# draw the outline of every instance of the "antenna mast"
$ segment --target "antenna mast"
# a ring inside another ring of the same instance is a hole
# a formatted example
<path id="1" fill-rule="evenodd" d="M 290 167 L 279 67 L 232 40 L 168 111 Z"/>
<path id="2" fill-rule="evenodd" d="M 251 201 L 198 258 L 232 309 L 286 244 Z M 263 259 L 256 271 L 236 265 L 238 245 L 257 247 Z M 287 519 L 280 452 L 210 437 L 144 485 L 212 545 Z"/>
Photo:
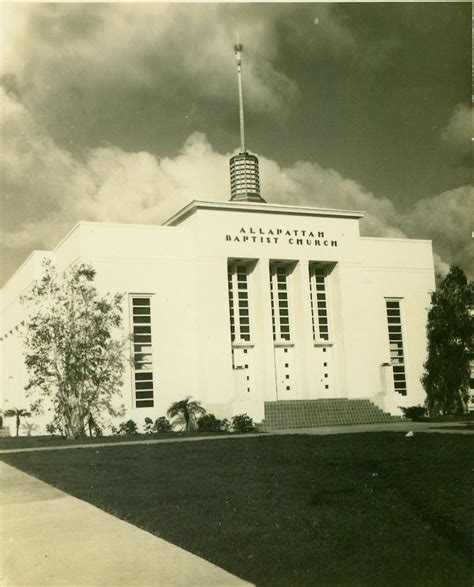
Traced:
<path id="1" fill-rule="evenodd" d="M 230 158 L 231 201 L 263 203 L 265 202 L 260 193 L 259 166 L 258 158 L 253 154 L 246 152 L 244 125 L 243 93 L 242 80 L 242 72 L 241 53 L 243 49 L 237 38 L 237 44 L 234 45 L 234 51 L 237 61 L 239 99 L 240 131 L 240 152 Z"/>
<path id="2" fill-rule="evenodd" d="M 240 153 L 246 153 L 245 143 L 244 120 L 243 97 L 242 70 L 241 55 L 240 55 L 243 50 L 242 44 L 238 43 L 234 46 L 234 50 L 237 60 L 238 81 L 239 95 L 239 104 L 240 126 L 240 134 L 241 146 Z"/>

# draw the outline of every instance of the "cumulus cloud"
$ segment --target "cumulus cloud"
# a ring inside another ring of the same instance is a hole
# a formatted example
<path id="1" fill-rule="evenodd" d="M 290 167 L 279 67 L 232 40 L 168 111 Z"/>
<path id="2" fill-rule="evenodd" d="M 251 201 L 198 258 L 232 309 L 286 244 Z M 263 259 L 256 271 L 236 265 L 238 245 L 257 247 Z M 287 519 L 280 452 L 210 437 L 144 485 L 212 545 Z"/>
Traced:
<path id="1" fill-rule="evenodd" d="M 362 223 L 362 227 L 366 235 L 381 235 L 395 237 L 403 236 L 402 232 L 396 227 L 397 215 L 394 206 L 388 199 L 377 198 L 353 180 L 344 178 L 335 170 L 322 168 L 317 162 L 298 162 L 289 168 L 280 168 L 276 162 L 263 159 L 261 164 L 267 190 L 272 201 L 288 204 L 307 205 L 343 209 L 353 209 L 364 210 L 366 214 Z"/>
<path id="2" fill-rule="evenodd" d="M 10 239 L 9 230 L 14 227 L 36 219 L 45 216 L 61 212 L 68 202 L 93 191 L 93 186 L 87 176 L 83 174 L 81 163 L 75 160 L 69 152 L 58 147 L 54 142 L 32 118 L 23 105 L 0 89 L 0 98 L 2 105 L 0 112 L 0 134 L 2 138 L 2 157 L 0 161 L 0 172 L 3 200 L 1 226 L 4 239 Z"/>
<path id="3" fill-rule="evenodd" d="M 276 162 L 264 159 L 261 163 L 266 190 L 271 196 L 272 201 L 288 204 L 297 204 L 346 209 L 354 209 L 366 211 L 361 223 L 361 234 L 368 236 L 398 238 L 406 237 L 433 240 L 435 268 L 441 274 L 445 274 L 452 263 L 458 264 L 474 276 L 474 246 L 471 234 L 474 214 L 474 189 L 469 185 L 447 191 L 435 196 L 419 200 L 410 208 L 404 212 L 398 211 L 390 200 L 376 196 L 351 179 L 344 178 L 335 170 L 322 168 L 317 162 L 299 162 L 288 168 L 280 168 Z"/>
<path id="4" fill-rule="evenodd" d="M 454 158 L 459 162 L 468 162 L 470 158 L 471 154 L 472 120 L 472 112 L 471 107 L 466 104 L 458 104 L 455 108 L 446 126 L 442 131 L 441 137 L 445 146 Z"/>
<path id="5" fill-rule="evenodd" d="M 469 185 L 447 191 L 433 197 L 421 199 L 413 207 L 405 217 L 404 225 L 408 234 L 420 238 L 428 238 L 433 240 L 435 249 L 440 258 L 446 262 L 458 264 L 471 273 L 474 273 L 474 241 L 472 237 L 474 210 L 474 188 Z"/>
<path id="6" fill-rule="evenodd" d="M 333 6 L 299 7 L 297 11 L 292 4 L 271 5 L 246 4 L 114 3 L 105 4 L 69 3 L 36 4 L 32 3 L 5 8 L 4 61 L 2 65 L 3 83 L 21 97 L 21 101 L 59 144 L 76 153 L 82 149 L 101 146 L 105 140 L 130 151 L 144 148 L 161 153 L 171 142 L 175 150 L 190 131 L 208 128 L 200 122 L 214 117 L 222 128 L 231 123 L 235 129 L 237 93 L 234 56 L 232 48 L 239 30 L 244 47 L 244 83 L 247 113 L 252 116 L 281 123 L 298 103 L 300 89 L 288 70 L 282 69 L 281 46 L 291 40 L 308 51 L 344 54 L 354 49 L 356 42 Z M 183 129 L 183 120 L 192 118 L 193 125 Z M 313 24 L 316 13 L 321 24 L 317 27 Z M 175 133 L 180 133 L 179 139 L 173 143 Z"/>
<path id="7" fill-rule="evenodd" d="M 279 49 L 277 30 L 279 19 L 285 18 L 281 10 L 269 11 L 265 18 L 258 17 L 260 7 L 249 5 L 242 11 L 238 5 L 141 4 L 139 11 L 134 4 L 66 4 L 16 6 L 15 30 L 7 34 L 9 44 L 16 50 L 6 50 L 7 57 L 3 69 L 5 79 L 16 86 L 23 102 L 35 117 L 42 119 L 54 137 L 64 143 L 70 141 L 96 147 L 104 137 L 110 141 L 119 133 L 133 133 L 134 125 L 127 124 L 126 117 L 132 114 L 136 122 L 140 117 L 140 110 L 145 108 L 147 117 L 159 124 L 162 111 L 174 112 L 176 116 L 183 116 L 197 101 L 202 107 L 217 108 L 216 114 L 222 110 L 235 109 L 236 93 L 235 64 L 232 47 L 238 27 L 245 31 L 245 78 L 248 110 L 268 116 L 284 116 L 299 97 L 299 91 L 295 82 L 274 65 Z M 291 20 L 291 12 L 286 7 L 286 13 Z"/>
<path id="8" fill-rule="evenodd" d="M 78 220 L 144 223 L 160 223 L 178 209 L 194 199 L 229 200 L 228 154 L 217 153 L 202 133 L 191 134 L 175 157 L 158 157 L 145 151 L 128 152 L 114 145 L 109 145 L 87 150 L 79 157 L 58 146 L 41 125 L 37 124 L 16 97 L 3 93 L 1 130 L 4 146 L 0 169 L 5 196 L 1 244 L 8 257 L 4 278 L 18 266 L 26 252 L 34 248 L 52 248 Z M 438 257 L 437 265 L 442 270 L 443 264 L 456 262 L 469 271 L 473 256 L 469 222 L 474 213 L 473 190 L 468 186 L 421 200 L 405 213 L 401 214 L 388 199 L 377 197 L 353 180 L 342 177 L 337 171 L 324 168 L 316 162 L 299 162 L 284 168 L 273 160 L 260 156 L 262 183 L 265 197 L 271 202 L 336 208 L 365 210 L 366 215 L 361 224 L 362 234 L 373 236 L 431 238 Z"/>
<path id="9" fill-rule="evenodd" d="M 200 133 L 195 133 L 188 138 L 177 157 L 158 159 L 147 152 L 127 153 L 116 147 L 109 147 L 92 150 L 85 163 L 84 172 L 93 176 L 97 189 L 93 196 L 85 203 L 88 216 L 95 219 L 109 218 L 115 221 L 146 223 L 161 222 L 169 215 L 192 200 L 207 197 L 211 199 L 226 199 L 228 188 L 228 180 L 225 173 L 216 173 L 216 170 L 227 169 L 228 162 L 226 157 L 213 151 L 205 136 Z"/>
<path id="10" fill-rule="evenodd" d="M 0 161 L 0 175 L 3 194 L 0 243 L 5 258 L 3 278 L 11 274 L 31 249 L 52 248 L 78 220 L 147 223 L 159 223 L 179 208 L 196 198 L 227 199 L 229 180 L 227 175 L 228 163 L 227 156 L 215 152 L 203 134 L 193 133 L 175 158 L 159 158 L 147 152 L 127 152 L 113 145 L 88 150 L 80 158 L 60 147 L 31 116 L 27 109 L 14 97 L 0 90 L 0 98 L 3 106 L 0 112 L 0 133 L 2 137 L 2 157 Z"/>

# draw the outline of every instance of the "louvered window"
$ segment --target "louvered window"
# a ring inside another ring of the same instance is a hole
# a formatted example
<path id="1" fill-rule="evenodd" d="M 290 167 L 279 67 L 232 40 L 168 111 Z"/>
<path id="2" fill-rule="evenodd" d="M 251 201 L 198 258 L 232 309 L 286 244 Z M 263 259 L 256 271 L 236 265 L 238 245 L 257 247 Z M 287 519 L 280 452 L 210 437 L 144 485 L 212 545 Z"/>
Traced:
<path id="1" fill-rule="evenodd" d="M 229 306 L 231 337 L 232 342 L 249 342 L 251 333 L 250 328 L 249 301 L 249 265 L 244 263 L 232 262 L 228 266 L 228 284 Z"/>
<path id="2" fill-rule="evenodd" d="M 274 341 L 290 341 L 291 334 L 290 329 L 289 291 L 288 284 L 289 270 L 288 266 L 274 263 L 270 265 L 271 310 L 272 312 L 273 337 Z"/>
<path id="3" fill-rule="evenodd" d="M 326 281 L 327 281 L 326 269 L 313 263 L 309 264 L 309 275 L 310 295 L 313 338 L 317 341 L 329 341 L 329 329 L 328 306 Z"/>
<path id="4" fill-rule="evenodd" d="M 131 308 L 132 314 L 131 318 L 133 331 L 132 336 L 133 376 L 135 399 L 135 405 L 137 408 L 142 407 L 154 407 L 154 386 L 152 352 L 151 315 L 151 297 L 147 296 L 133 296 L 131 299 Z"/>
<path id="5" fill-rule="evenodd" d="M 393 370 L 394 390 L 403 395 L 407 395 L 407 388 L 405 364 L 405 358 L 403 342 L 403 338 L 401 314 L 400 300 L 394 300 L 386 299 L 386 306 L 389 342 L 390 352 L 390 360 Z"/>

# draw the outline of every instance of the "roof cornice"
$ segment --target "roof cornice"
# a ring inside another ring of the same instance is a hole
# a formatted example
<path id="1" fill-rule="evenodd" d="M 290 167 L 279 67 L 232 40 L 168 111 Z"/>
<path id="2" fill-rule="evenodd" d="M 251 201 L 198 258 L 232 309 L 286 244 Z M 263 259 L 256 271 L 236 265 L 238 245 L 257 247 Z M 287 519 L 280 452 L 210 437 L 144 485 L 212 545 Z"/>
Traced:
<path id="1" fill-rule="evenodd" d="M 161 224 L 164 226 L 175 226 L 200 209 L 239 212 L 250 212 L 268 214 L 280 214 L 302 216 L 341 218 L 359 219 L 364 216 L 364 211 L 345 210 L 341 210 L 326 208 L 317 208 L 305 206 L 299 206 L 278 204 L 241 202 L 229 202 L 207 201 L 194 200 Z"/>

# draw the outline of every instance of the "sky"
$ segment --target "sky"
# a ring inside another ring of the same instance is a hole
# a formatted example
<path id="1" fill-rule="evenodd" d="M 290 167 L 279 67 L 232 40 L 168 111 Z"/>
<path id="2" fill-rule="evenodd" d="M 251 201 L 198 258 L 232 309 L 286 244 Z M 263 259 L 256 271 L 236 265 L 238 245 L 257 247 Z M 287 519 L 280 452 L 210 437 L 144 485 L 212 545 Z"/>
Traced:
<path id="1" fill-rule="evenodd" d="M 228 201 L 230 194 L 228 159 L 239 147 L 238 98 L 234 45 L 237 35 L 242 45 L 247 148 L 260 158 L 262 194 L 267 202 L 365 210 L 360 233 L 369 236 L 433 239 L 436 269 L 442 274 L 455 262 L 474 278 L 473 222 L 474 194 L 471 178 L 471 3 L 409 3 L 255 4 L 239 3 L 149 4 L 1 4 L 0 35 L 2 61 L 0 91 L 1 285 L 8 279 L 34 249 L 51 249 L 79 221 L 160 223 L 192 199 Z"/>

